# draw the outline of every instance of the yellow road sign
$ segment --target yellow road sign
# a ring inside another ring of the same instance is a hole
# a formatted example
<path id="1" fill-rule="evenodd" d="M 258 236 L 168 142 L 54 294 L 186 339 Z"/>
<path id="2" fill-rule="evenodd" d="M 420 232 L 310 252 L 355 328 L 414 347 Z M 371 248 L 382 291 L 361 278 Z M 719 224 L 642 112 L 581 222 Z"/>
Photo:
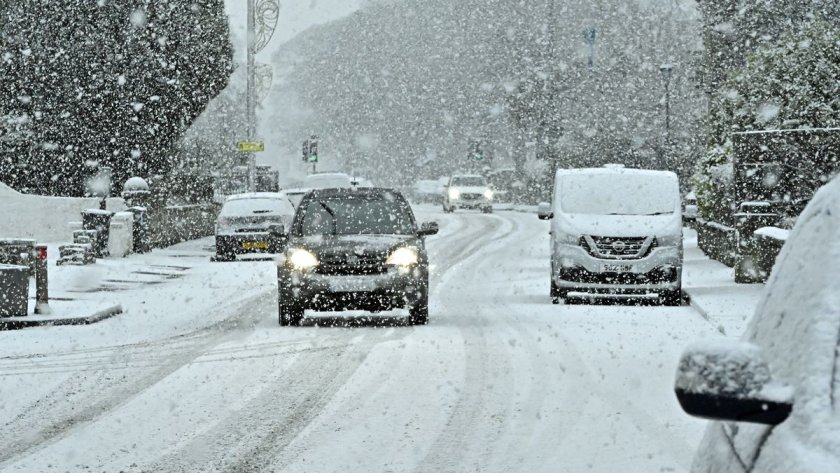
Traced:
<path id="1" fill-rule="evenodd" d="M 237 146 L 239 151 L 244 152 L 264 152 L 265 148 L 264 142 L 259 141 L 241 141 L 243 142 L 238 142 Z"/>

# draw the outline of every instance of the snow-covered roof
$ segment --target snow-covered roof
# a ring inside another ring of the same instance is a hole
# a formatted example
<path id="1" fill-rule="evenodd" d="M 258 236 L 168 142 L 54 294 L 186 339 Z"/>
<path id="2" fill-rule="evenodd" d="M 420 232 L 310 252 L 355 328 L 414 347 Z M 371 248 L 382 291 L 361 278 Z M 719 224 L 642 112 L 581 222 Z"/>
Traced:
<path id="1" fill-rule="evenodd" d="M 304 194 L 312 189 L 308 188 L 305 188 L 301 187 L 302 188 L 294 188 L 284 189 L 279 192 L 282 194 Z"/>
<path id="2" fill-rule="evenodd" d="M 565 169 L 558 169 L 556 173 L 557 176 L 566 175 L 613 175 L 617 174 L 630 176 L 633 175 L 642 175 L 651 176 L 656 175 L 669 176 L 677 181 L 677 177 L 675 173 L 669 171 L 653 170 L 619 167 L 603 167 L 601 168 L 587 168 Z"/>
<path id="3" fill-rule="evenodd" d="M 244 199 L 283 199 L 284 197 L 282 193 L 276 192 L 252 192 L 254 193 L 249 193 L 233 194 L 227 197 L 226 201 Z"/>

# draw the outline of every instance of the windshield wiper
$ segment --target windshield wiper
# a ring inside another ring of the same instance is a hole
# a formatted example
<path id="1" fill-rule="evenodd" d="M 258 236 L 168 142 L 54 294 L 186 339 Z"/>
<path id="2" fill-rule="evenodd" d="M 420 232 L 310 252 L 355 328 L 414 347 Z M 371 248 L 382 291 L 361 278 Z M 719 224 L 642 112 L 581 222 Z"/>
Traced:
<path id="1" fill-rule="evenodd" d="M 643 215 L 648 216 L 653 216 L 662 215 L 671 214 L 674 212 L 668 211 L 664 211 L 660 212 L 656 212 L 645 214 Z"/>
<path id="2" fill-rule="evenodd" d="M 332 233 L 334 236 L 337 235 L 337 218 L 334 211 L 328 205 L 321 201 L 318 201 L 319 205 L 326 210 L 327 213 L 331 216 L 332 220 Z"/>

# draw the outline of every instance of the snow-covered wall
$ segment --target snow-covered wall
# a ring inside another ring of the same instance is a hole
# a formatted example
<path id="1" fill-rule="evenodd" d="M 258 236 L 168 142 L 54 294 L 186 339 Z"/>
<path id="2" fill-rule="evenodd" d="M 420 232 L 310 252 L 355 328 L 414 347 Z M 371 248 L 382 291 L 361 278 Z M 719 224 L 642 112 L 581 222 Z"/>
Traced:
<path id="1" fill-rule="evenodd" d="M 81 198 L 55 197 L 21 194 L 0 182 L 0 238 L 33 238 L 41 242 L 69 242 L 72 238 L 72 231 L 68 223 L 81 221 L 80 212 L 85 209 L 99 207 L 99 200 L 95 198 Z M 125 210 L 125 205 L 121 198 L 108 199 L 107 206 L 109 210 Z"/>

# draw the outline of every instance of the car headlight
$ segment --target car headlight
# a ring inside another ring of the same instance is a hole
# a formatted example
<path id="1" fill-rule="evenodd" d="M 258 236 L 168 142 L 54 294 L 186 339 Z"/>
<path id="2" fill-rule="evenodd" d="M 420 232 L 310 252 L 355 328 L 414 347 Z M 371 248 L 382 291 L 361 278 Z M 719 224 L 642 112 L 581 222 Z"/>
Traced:
<path id="1" fill-rule="evenodd" d="M 300 270 L 310 269 L 319 265 L 319 259 L 311 252 L 302 248 L 292 249 L 289 255 L 288 260 L 293 269 Z"/>
<path id="2" fill-rule="evenodd" d="M 452 199 L 459 199 L 460 197 L 460 192 L 458 189 L 454 189 L 454 188 L 449 190 L 449 198 Z"/>
<path id="3" fill-rule="evenodd" d="M 387 258 L 386 263 L 387 265 L 404 266 L 410 266 L 418 263 L 418 255 L 417 250 L 407 247 L 402 247 L 397 249 Z"/>
<path id="4" fill-rule="evenodd" d="M 484 193 L 484 197 L 489 200 L 492 200 L 494 195 L 492 191 L 493 190 L 487 189 Z"/>

